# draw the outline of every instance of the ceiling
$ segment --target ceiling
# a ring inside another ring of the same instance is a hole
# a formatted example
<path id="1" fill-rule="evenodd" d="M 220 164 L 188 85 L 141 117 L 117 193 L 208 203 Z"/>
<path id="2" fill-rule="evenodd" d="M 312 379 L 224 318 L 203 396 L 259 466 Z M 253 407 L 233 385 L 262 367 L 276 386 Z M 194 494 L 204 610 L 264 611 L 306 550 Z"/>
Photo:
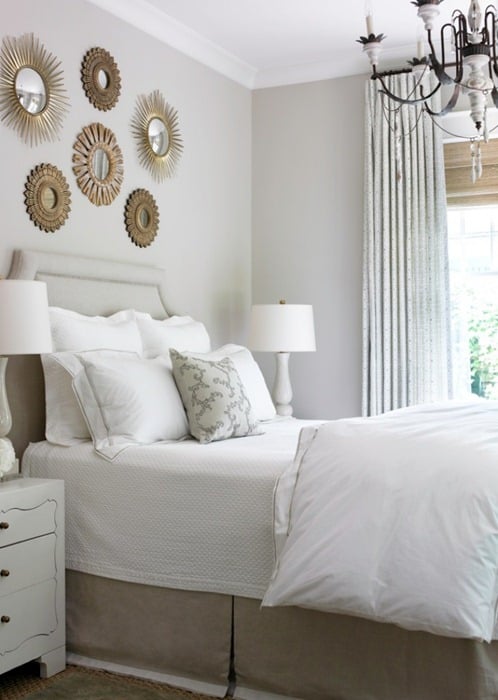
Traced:
<path id="1" fill-rule="evenodd" d="M 411 0 L 265 0 L 89 0 L 95 4 L 250 89 L 332 78 L 370 72 L 368 61 L 356 39 L 366 33 L 365 8 L 368 2 L 372 10 L 375 32 L 386 34 L 380 68 L 402 66 L 405 60 L 415 55 L 416 42 L 423 25 Z M 440 23 L 450 20 L 452 11 L 459 6 L 466 12 L 468 3 L 461 0 L 445 0 L 440 7 Z"/>

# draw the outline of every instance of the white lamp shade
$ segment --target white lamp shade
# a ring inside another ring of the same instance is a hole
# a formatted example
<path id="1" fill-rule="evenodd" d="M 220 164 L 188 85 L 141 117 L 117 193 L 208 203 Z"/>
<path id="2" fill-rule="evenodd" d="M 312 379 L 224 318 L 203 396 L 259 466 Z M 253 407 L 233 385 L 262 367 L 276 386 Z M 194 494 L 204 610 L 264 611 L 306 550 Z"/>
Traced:
<path id="1" fill-rule="evenodd" d="M 0 355 L 4 356 L 24 354 L 35 354 L 51 352 L 52 344 L 50 327 L 46 284 L 40 281 L 1 279 L 0 284 Z"/>
<path id="2" fill-rule="evenodd" d="M 249 344 L 250 348 L 255 351 L 286 352 L 316 351 L 313 312 L 312 305 L 283 304 L 256 305 L 252 307 L 250 327 Z"/>

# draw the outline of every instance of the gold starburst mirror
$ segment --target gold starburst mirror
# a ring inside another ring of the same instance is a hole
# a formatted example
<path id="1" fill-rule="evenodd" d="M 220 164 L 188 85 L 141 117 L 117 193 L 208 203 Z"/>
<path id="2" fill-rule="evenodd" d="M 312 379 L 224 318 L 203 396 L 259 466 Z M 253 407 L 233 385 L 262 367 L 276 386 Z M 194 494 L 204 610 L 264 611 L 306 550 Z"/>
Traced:
<path id="1" fill-rule="evenodd" d="M 131 123 L 132 133 L 137 142 L 139 161 L 151 174 L 156 181 L 160 182 L 173 175 L 183 150 L 183 146 L 178 123 L 178 116 L 176 110 L 167 103 L 159 90 L 155 90 L 149 95 L 140 95 L 137 99 L 136 108 Z"/>
<path id="2" fill-rule="evenodd" d="M 0 55 L 0 118 L 8 126 L 16 130 L 23 141 L 31 146 L 35 146 L 46 140 L 53 140 L 57 137 L 69 104 L 63 84 L 63 72 L 60 67 L 60 61 L 50 54 L 33 34 L 26 34 L 16 38 L 7 36 L 3 39 Z"/>
<path id="3" fill-rule="evenodd" d="M 150 245 L 154 239 L 157 233 L 159 222 L 159 214 L 157 205 L 154 198 L 150 192 L 144 189 L 136 189 L 128 197 L 125 207 L 125 225 L 129 236 L 135 245 L 142 248 Z"/>
<path id="4" fill-rule="evenodd" d="M 70 190 L 67 182 L 62 172 L 54 165 L 43 163 L 32 169 L 27 179 L 24 190 L 26 209 L 33 223 L 45 232 L 53 232 L 57 230 L 66 222 L 70 209 Z"/>
<path id="5" fill-rule="evenodd" d="M 99 47 L 95 47 L 88 50 L 83 59 L 81 69 L 81 77 L 84 90 L 90 102 L 98 109 L 104 111 L 112 109 L 117 102 L 120 94 L 121 84 L 120 72 L 114 59 L 110 53 L 104 49 Z"/>
<path id="6" fill-rule="evenodd" d="M 74 145 L 73 159 L 73 170 L 79 187 L 92 203 L 98 206 L 111 204 L 119 192 L 123 181 L 124 169 L 122 152 L 112 131 L 100 123 L 92 123 L 82 129 Z"/>

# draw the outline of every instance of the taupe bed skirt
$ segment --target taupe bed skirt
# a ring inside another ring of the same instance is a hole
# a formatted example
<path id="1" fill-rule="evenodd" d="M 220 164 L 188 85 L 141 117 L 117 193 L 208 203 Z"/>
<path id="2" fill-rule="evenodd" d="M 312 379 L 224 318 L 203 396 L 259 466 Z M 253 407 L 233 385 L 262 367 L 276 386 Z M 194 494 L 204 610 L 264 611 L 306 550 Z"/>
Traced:
<path id="1" fill-rule="evenodd" d="M 261 609 L 258 600 L 161 588 L 123 582 L 67 571 L 67 630 L 69 651 L 93 659 L 215 684 L 228 686 L 229 675 L 235 678 L 234 698 L 251 698 L 251 689 L 307 700 L 490 700 L 498 698 L 498 643 L 486 644 L 465 640 L 440 637 L 422 632 L 409 632 L 394 626 L 346 616 L 325 614 L 297 608 Z"/>

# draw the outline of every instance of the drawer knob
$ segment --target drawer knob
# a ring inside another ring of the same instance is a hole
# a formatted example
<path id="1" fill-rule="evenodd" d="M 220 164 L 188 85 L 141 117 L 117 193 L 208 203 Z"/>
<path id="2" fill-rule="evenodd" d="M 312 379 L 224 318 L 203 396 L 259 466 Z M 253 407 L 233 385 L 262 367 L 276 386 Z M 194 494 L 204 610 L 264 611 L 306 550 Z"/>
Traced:
<path id="1" fill-rule="evenodd" d="M 3 623 L 9 623 L 10 621 L 10 616 L 6 615 L 2 615 L 0 618 L 0 622 Z"/>
<path id="2" fill-rule="evenodd" d="M 0 522 L 0 529 L 2 529 L 4 530 L 9 528 L 9 523 L 4 521 Z"/>
<path id="3" fill-rule="evenodd" d="M 0 577 L 8 577 L 10 575 L 10 571 L 6 569 L 1 569 L 0 572 Z"/>

